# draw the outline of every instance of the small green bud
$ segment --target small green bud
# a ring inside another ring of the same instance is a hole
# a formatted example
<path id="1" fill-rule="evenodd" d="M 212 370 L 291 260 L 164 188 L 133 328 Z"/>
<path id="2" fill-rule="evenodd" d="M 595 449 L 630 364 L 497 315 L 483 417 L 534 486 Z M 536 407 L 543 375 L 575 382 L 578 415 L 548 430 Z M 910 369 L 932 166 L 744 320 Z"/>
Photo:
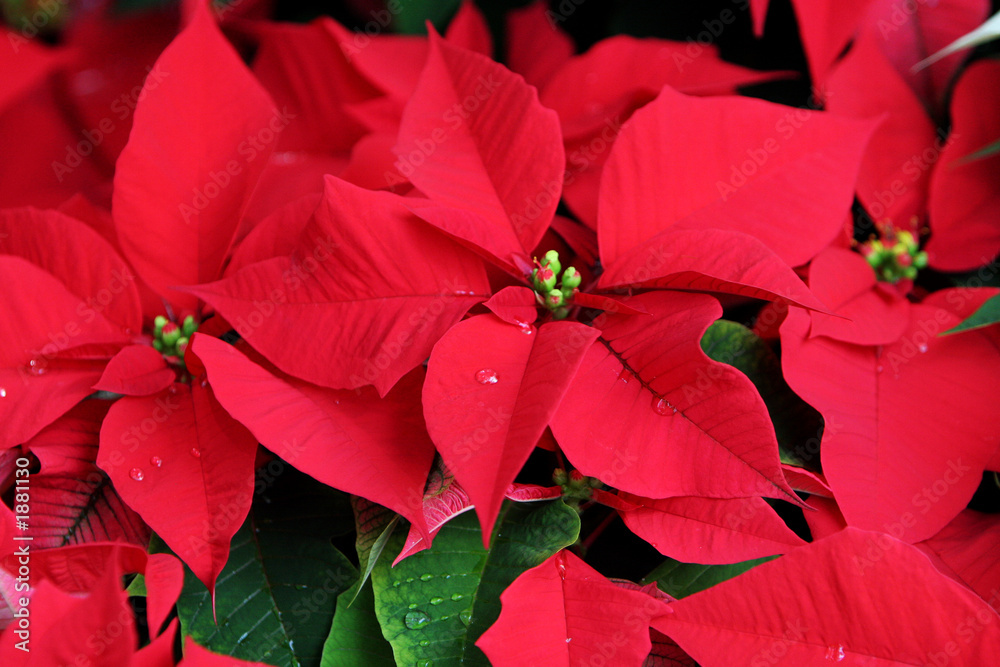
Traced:
<path id="1" fill-rule="evenodd" d="M 556 320 L 563 320 L 568 316 L 569 312 L 569 308 L 566 306 L 562 306 L 553 310 L 553 318 Z"/>
<path id="2" fill-rule="evenodd" d="M 175 323 L 169 322 L 162 328 L 161 337 L 163 342 L 166 347 L 174 347 L 181 336 L 181 330 Z"/>
<path id="3" fill-rule="evenodd" d="M 559 260 L 558 252 L 554 250 L 549 250 L 545 255 L 542 261 L 542 264 L 552 269 L 553 273 L 559 274 L 561 270 L 561 264 Z"/>
<path id="4" fill-rule="evenodd" d="M 563 292 L 557 289 L 552 289 L 546 294 L 545 301 L 546 307 L 551 310 L 554 310 L 565 303 Z"/>
<path id="5" fill-rule="evenodd" d="M 557 275 L 550 267 L 543 265 L 539 265 L 533 273 L 533 283 L 536 291 L 540 293 L 546 293 L 555 288 L 557 281 Z"/>
<path id="6" fill-rule="evenodd" d="M 928 257 L 926 251 L 920 251 L 914 256 L 913 261 L 913 266 L 918 269 L 922 269 L 927 267 L 928 263 Z"/>
<path id="7" fill-rule="evenodd" d="M 912 280 L 916 278 L 918 271 L 915 266 L 908 266 L 903 269 L 903 276 L 908 279 Z"/>
<path id="8" fill-rule="evenodd" d="M 165 324 L 167 324 L 168 320 L 165 316 L 159 315 L 154 318 L 154 336 L 159 337 Z"/>
<path id="9" fill-rule="evenodd" d="M 556 468 L 553 472 L 553 481 L 556 485 L 563 486 L 568 482 L 568 478 L 567 474 L 565 470 L 561 468 Z"/>
<path id="10" fill-rule="evenodd" d="M 153 339 L 152 344 L 153 348 L 158 351 L 161 352 L 163 351 L 163 342 L 158 339 Z"/>
<path id="11" fill-rule="evenodd" d="M 189 338 L 193 333 L 197 331 L 198 326 L 193 316 L 189 315 L 184 319 L 182 326 L 182 331 L 184 336 Z"/>
<path id="12" fill-rule="evenodd" d="M 570 266 L 563 272 L 562 283 L 561 283 L 564 290 L 568 288 L 571 290 L 579 287 L 582 281 L 582 278 L 578 271 L 574 267 Z"/>
<path id="13" fill-rule="evenodd" d="M 178 339 L 175 346 L 179 349 L 183 347 L 186 347 L 189 342 L 189 337 L 183 336 Z"/>

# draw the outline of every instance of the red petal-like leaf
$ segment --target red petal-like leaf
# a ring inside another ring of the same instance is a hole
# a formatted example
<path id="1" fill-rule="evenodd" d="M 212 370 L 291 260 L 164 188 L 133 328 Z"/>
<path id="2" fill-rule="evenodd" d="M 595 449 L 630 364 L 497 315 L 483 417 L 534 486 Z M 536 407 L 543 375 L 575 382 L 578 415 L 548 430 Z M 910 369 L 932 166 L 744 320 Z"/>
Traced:
<path id="1" fill-rule="evenodd" d="M 440 471 L 436 469 L 432 471 L 423 500 L 423 514 L 425 518 L 428 536 L 426 540 L 417 526 L 412 524 L 403 547 L 393 563 L 395 565 L 408 556 L 431 547 L 434 538 L 444 524 L 453 518 L 474 508 L 470 498 L 451 473 L 442 467 Z"/>
<path id="2" fill-rule="evenodd" d="M 196 300 L 169 288 L 209 281 L 218 277 L 249 197 L 275 145 L 276 132 L 289 122 L 275 110 L 269 97 L 219 31 L 206 7 L 199 4 L 190 23 L 162 54 L 145 81 L 129 140 L 119 159 L 115 173 L 113 213 L 121 246 L 138 273 L 155 291 L 175 304 L 193 310 Z"/>
<path id="3" fill-rule="evenodd" d="M 826 307 L 808 289 L 787 263 L 755 237 L 739 232 L 717 229 L 692 229 L 670 228 L 643 242 L 623 255 L 603 273 L 599 281 L 599 287 L 606 290 L 651 287 L 718 292 L 795 305 L 826 312 Z"/>
<path id="4" fill-rule="evenodd" d="M 951 103 L 952 133 L 933 171 L 929 201 L 930 220 L 933 234 L 926 247 L 932 267 L 945 271 L 965 271 L 987 264 L 1000 252 L 1000 226 L 995 213 L 1000 207 L 1000 178 L 1000 153 L 969 160 L 970 155 L 996 141 L 1000 134 L 1000 120 L 988 111 L 1000 104 L 1000 61 L 985 59 L 970 65 L 956 84 Z"/>
<path id="5" fill-rule="evenodd" d="M 404 112 L 397 149 L 399 171 L 423 192 L 437 202 L 472 212 L 489 232 L 485 249 L 506 263 L 513 253 L 531 253 L 543 236 L 555 212 L 561 190 L 564 156 L 557 115 L 539 103 L 536 91 L 515 74 L 487 58 L 452 46 L 432 33 L 430 54 L 417 89 Z M 482 238 L 468 238 L 460 229 L 444 229 L 472 243 L 482 243 Z"/>
<path id="6" fill-rule="evenodd" d="M 216 578 L 228 559 L 230 541 L 249 511 L 253 488 L 253 469 L 257 440 L 241 425 L 229 416 L 208 388 L 195 381 L 192 386 L 178 383 L 155 397 L 125 397 L 114 403 L 103 423 L 97 464 L 107 472 L 121 496 L 213 592 Z"/>
<path id="7" fill-rule="evenodd" d="M 251 345 L 282 370 L 313 383 L 337 389 L 354 389 L 373 383 L 383 397 L 399 378 L 425 360 L 433 344 L 474 304 L 483 300 L 490 291 L 482 264 L 475 257 L 410 214 L 401 196 L 365 190 L 328 176 L 324 198 L 291 257 L 281 257 L 254 264 L 221 281 L 189 289 L 218 310 Z M 303 339 L 323 340 L 323 344 L 305 347 L 288 345 L 289 326 Z"/>
<path id="8" fill-rule="evenodd" d="M 901 295 L 890 290 L 879 289 L 875 272 L 860 254 L 838 248 L 829 248 L 818 255 L 810 265 L 809 285 L 814 295 L 840 317 L 811 312 L 810 337 L 825 336 L 844 342 L 862 345 L 890 344 L 901 337 L 909 325 L 909 302 Z"/>
<path id="9" fill-rule="evenodd" d="M 505 322 L 524 328 L 531 325 L 538 317 L 538 305 L 535 294 L 531 289 L 521 286 L 508 286 L 493 295 L 484 305 L 499 318 Z"/>
<path id="10" fill-rule="evenodd" d="M 522 75 L 529 84 L 540 88 L 571 58 L 575 51 L 575 46 L 571 38 L 548 19 L 547 14 L 549 3 L 545 0 L 538 0 L 525 7 L 514 9 L 508 13 L 506 19 L 507 35 L 506 54 L 510 69 Z"/>
<path id="11" fill-rule="evenodd" d="M 1000 612 L 1000 563 L 997 558 L 996 548 L 1000 540 L 1000 522 L 995 515 L 966 510 L 961 513 L 936 535 L 915 545 L 929 555 L 939 570 L 955 579 L 974 591 Z"/>
<path id="12" fill-rule="evenodd" d="M 859 162 L 875 124 L 870 121 L 858 121 L 816 111 L 798 110 L 791 115 L 787 107 L 753 99 L 734 97 L 697 98 L 685 96 L 668 87 L 651 103 L 637 112 L 622 129 L 603 172 L 600 197 L 599 237 L 603 264 L 610 268 L 625 254 L 674 224 L 687 228 L 736 230 L 756 237 L 791 266 L 803 265 L 836 237 L 853 201 Z"/>
<path id="13" fill-rule="evenodd" d="M 428 373 L 423 392 L 423 405 L 428 430 L 448 469 L 452 471 L 475 505 L 483 531 L 484 543 L 488 541 L 505 492 L 524 464 L 554 414 L 586 351 L 599 334 L 597 330 L 578 323 L 559 322 L 526 328 L 509 325 L 490 314 L 467 319 L 454 327 L 435 345 L 428 364 Z"/>
<path id="14" fill-rule="evenodd" d="M 492 59 L 493 51 L 492 37 L 484 16 L 472 0 L 464 0 L 449 24 L 445 36 L 448 41 L 456 46 L 482 55 Z"/>
<path id="15" fill-rule="evenodd" d="M 729 564 L 783 553 L 806 543 L 788 528 L 767 502 L 760 498 L 717 499 L 686 496 L 659 500 L 651 500 L 623 493 L 625 500 L 641 505 L 638 509 L 620 513 L 626 525 L 664 555 L 683 562 L 709 564 Z"/>
<path id="16" fill-rule="evenodd" d="M 824 92 L 826 80 L 829 70 L 856 32 L 873 0 L 793 0 L 794 7 L 814 89 Z M 899 27 L 895 23 L 891 23 L 890 28 Z M 905 14 L 901 8 L 898 14 Z"/>
<path id="17" fill-rule="evenodd" d="M 108 401 L 90 400 L 81 403 L 27 442 L 27 449 L 39 459 L 40 469 L 31 476 L 31 513 L 27 535 L 31 537 L 33 549 L 45 549 L 71 544 L 108 541 L 125 542 L 145 548 L 149 538 L 149 530 L 135 512 L 125 504 L 102 471 L 96 466 L 100 428 L 109 408 Z"/>
<path id="18" fill-rule="evenodd" d="M 975 595 L 936 571 L 921 552 L 886 535 L 851 529 L 797 549 L 776 560 L 758 566 L 737 577 L 673 603 L 673 614 L 653 620 L 654 627 L 672 638 L 704 667 L 762 664 L 821 665 L 832 663 L 876 665 L 881 667 L 934 664 L 979 665 L 983 656 L 1000 653 L 1000 617 Z"/>
<path id="19" fill-rule="evenodd" d="M 271 371 L 253 362 L 233 347 L 216 339 L 196 334 L 191 347 L 204 362 L 217 397 L 231 415 L 247 426 L 263 445 L 303 472 L 328 485 L 366 498 L 400 513 L 414 524 L 423 527 L 421 499 L 433 456 L 433 447 L 424 429 L 418 398 L 423 372 L 417 371 L 406 377 L 381 401 L 370 387 L 357 392 L 322 388 Z"/>
<path id="20" fill-rule="evenodd" d="M 669 605 L 647 594 L 617 586 L 570 552 L 561 551 L 518 577 L 501 595 L 503 607 L 499 619 L 475 642 L 495 665 L 543 665 L 559 667 L 593 664 L 601 657 L 608 664 L 639 667 L 650 651 L 649 619 L 670 612 Z M 529 640 L 525 641 L 525 628 L 530 628 Z"/>
<path id="21" fill-rule="evenodd" d="M 592 345 L 551 426 L 563 450 L 580 471 L 617 488 L 649 498 L 680 496 L 738 498 L 759 495 L 779 497 L 799 502 L 785 482 L 780 467 L 776 437 L 764 403 L 748 378 L 733 367 L 710 360 L 699 346 L 703 333 L 723 313 L 718 301 L 706 295 L 661 292 L 641 295 L 629 300 L 648 310 L 651 316 L 609 315 L 595 322 L 602 330 L 601 339 Z"/>
<path id="22" fill-rule="evenodd" d="M 1000 355 L 991 340 L 974 332 L 948 337 L 936 336 L 961 320 L 946 309 L 922 304 L 912 306 L 908 330 L 896 343 L 882 347 L 856 346 L 822 337 L 806 338 L 809 315 L 792 310 L 781 329 L 783 371 L 792 389 L 822 413 L 826 422 L 821 447 L 824 474 L 850 526 L 885 531 L 909 543 L 931 537 L 964 508 L 978 486 L 984 466 L 1000 440 L 993 418 L 1000 395 Z M 942 414 L 961 415 L 961 419 L 941 420 Z M 961 293 L 951 292 L 951 296 L 961 300 Z"/>
<path id="23" fill-rule="evenodd" d="M 72 293 L 86 303 L 80 314 L 88 324 L 98 314 L 126 329 L 137 332 L 141 329 L 141 307 L 133 273 L 110 244 L 91 228 L 77 220 L 57 211 L 25 208 L 0 211 L 0 254 L 20 256 L 54 276 Z"/>
<path id="24" fill-rule="evenodd" d="M 151 347 L 144 345 L 132 345 L 122 349 L 117 355 L 110 360 L 100 380 L 94 385 L 94 389 L 133 396 L 144 396 L 158 393 L 169 387 L 177 377 L 175 371 L 168 366 L 162 354 Z"/>

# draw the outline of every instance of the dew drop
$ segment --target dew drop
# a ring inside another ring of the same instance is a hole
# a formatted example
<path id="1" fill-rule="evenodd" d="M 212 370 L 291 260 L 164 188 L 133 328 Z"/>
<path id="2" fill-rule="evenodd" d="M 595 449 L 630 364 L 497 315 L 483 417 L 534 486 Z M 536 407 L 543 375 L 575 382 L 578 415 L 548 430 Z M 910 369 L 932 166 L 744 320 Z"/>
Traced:
<path id="1" fill-rule="evenodd" d="M 435 606 L 441 604 L 444 600 L 443 598 L 439 597 L 434 597 L 430 599 L 430 604 Z"/>
<path id="2" fill-rule="evenodd" d="M 202 388 L 206 388 L 208 385 L 208 380 L 206 379 L 202 379 L 200 383 L 200 385 Z"/>
<path id="3" fill-rule="evenodd" d="M 928 349 L 928 348 L 927 344 L 921 344 L 917 346 L 920 353 L 926 353 Z"/>
<path id="4" fill-rule="evenodd" d="M 416 580 L 412 577 L 408 577 L 405 581 L 405 583 L 411 583 L 415 581 Z"/>
<path id="5" fill-rule="evenodd" d="M 0 388 L 0 398 L 2 398 L 6 397 L 7 393 L 5 388 Z"/>
<path id="6" fill-rule="evenodd" d="M 410 603 L 412 604 L 408 605 L 408 609 L 412 610 L 417 608 L 417 603 Z"/>
<path id="7" fill-rule="evenodd" d="M 163 462 L 161 457 L 157 456 L 152 456 L 150 459 L 150 464 L 155 467 L 160 468 Z"/>
<path id="8" fill-rule="evenodd" d="M 460 612 L 459 617 L 464 626 L 468 626 L 472 623 L 472 613 L 469 609 L 464 611 Z"/>
<path id="9" fill-rule="evenodd" d="M 33 375 L 39 376 L 44 374 L 46 370 L 42 364 L 37 359 L 32 359 L 29 363 L 29 372 Z"/>
<path id="10" fill-rule="evenodd" d="M 427 626 L 430 622 L 430 617 L 422 611 L 418 610 L 413 610 L 406 613 L 404 617 L 404 623 L 408 629 L 421 629 Z"/>
<path id="11" fill-rule="evenodd" d="M 398 588 L 401 584 L 403 582 L 398 581 L 394 581 L 392 585 L 394 588 Z"/>
<path id="12" fill-rule="evenodd" d="M 416 666 L 417 667 L 432 667 L 433 664 L 431 660 L 427 659 L 425 659 L 417 661 Z"/>
<path id="13" fill-rule="evenodd" d="M 422 640 L 417 644 L 422 647 L 426 647 L 430 645 L 430 641 L 428 640 Z"/>
<path id="14" fill-rule="evenodd" d="M 880 373 L 883 371 L 883 366 L 880 364 L 878 364 L 876 370 L 879 374 Z"/>
<path id="15" fill-rule="evenodd" d="M 486 368 L 487 369 L 482 369 L 476 372 L 475 377 L 476 381 L 485 385 L 498 383 L 498 375 L 496 371 L 492 369 Z"/>
<path id="16" fill-rule="evenodd" d="M 169 388 L 169 393 L 172 395 L 176 395 L 178 390 L 177 390 L 176 386 L 172 385 Z"/>
<path id="17" fill-rule="evenodd" d="M 836 662 L 842 662 L 845 658 L 845 652 L 843 646 L 839 645 L 835 647 L 829 646 L 825 655 L 825 659 Z"/>
<path id="18" fill-rule="evenodd" d="M 567 637 L 565 641 L 567 644 L 571 643 L 572 639 L 571 637 Z"/>
<path id="19" fill-rule="evenodd" d="M 141 481 L 144 479 L 144 475 L 143 471 L 139 468 L 132 468 L 129 474 L 130 478 L 135 481 Z"/>
<path id="20" fill-rule="evenodd" d="M 458 601 L 464 598 L 464 595 L 459 593 L 455 593 L 451 595 L 451 600 L 456 601 Z"/>
<path id="21" fill-rule="evenodd" d="M 678 410 L 665 399 L 659 398 L 658 400 L 654 395 L 653 406 L 653 411 L 662 416 L 675 414 Z"/>
<path id="22" fill-rule="evenodd" d="M 192 447 L 190 451 L 191 455 L 196 458 L 200 458 L 201 454 L 200 450 L 196 447 Z"/>
<path id="23" fill-rule="evenodd" d="M 433 578 L 434 575 L 430 574 L 424 574 L 420 576 L 420 580 L 423 581 L 427 581 Z"/>
<path id="24" fill-rule="evenodd" d="M 565 580 L 566 576 L 566 568 L 565 563 L 561 562 L 558 563 L 558 568 L 561 579 Z"/>

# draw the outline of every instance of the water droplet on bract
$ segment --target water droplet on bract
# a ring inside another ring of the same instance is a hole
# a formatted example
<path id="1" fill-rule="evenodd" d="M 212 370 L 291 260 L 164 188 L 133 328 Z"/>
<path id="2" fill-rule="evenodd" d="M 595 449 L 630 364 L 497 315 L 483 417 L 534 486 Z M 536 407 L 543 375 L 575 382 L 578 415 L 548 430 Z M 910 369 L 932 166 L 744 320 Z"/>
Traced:
<path id="1" fill-rule="evenodd" d="M 200 458 L 201 454 L 200 450 L 196 447 L 192 447 L 190 451 L 191 455 L 196 458 Z"/>
<path id="2" fill-rule="evenodd" d="M 879 373 L 880 373 L 883 371 L 883 367 L 880 363 L 875 370 Z"/>
<path id="3" fill-rule="evenodd" d="M 825 659 L 836 662 L 842 662 L 845 658 L 845 651 L 842 645 L 838 645 L 835 647 L 829 646 L 825 655 Z"/>
<path id="4" fill-rule="evenodd" d="M 920 353 L 926 353 L 928 349 L 928 348 L 927 344 L 921 344 L 917 346 Z"/>
<path id="5" fill-rule="evenodd" d="M 150 459 L 150 464 L 155 467 L 160 468 L 163 462 L 161 457 L 157 456 L 152 456 Z"/>
<path id="6" fill-rule="evenodd" d="M 654 412 L 662 416 L 675 414 L 678 410 L 665 399 L 659 398 L 659 399 L 654 396 L 653 407 Z"/>
<path id="7" fill-rule="evenodd" d="M 424 574 L 420 576 L 420 580 L 423 581 L 427 581 L 433 578 L 434 575 L 430 574 Z"/>
<path id="8" fill-rule="evenodd" d="M 42 363 L 35 359 L 31 359 L 29 363 L 29 372 L 33 375 L 39 376 L 44 374 L 46 370 L 42 364 Z"/>
<path id="9" fill-rule="evenodd" d="M 4 388 L 0 388 L 0 398 L 2 398 L 6 397 L 7 393 L 5 389 Z"/>
<path id="10" fill-rule="evenodd" d="M 567 644 L 570 643 L 571 643 L 572 639 L 573 638 L 567 637 L 565 641 Z"/>
<path id="11" fill-rule="evenodd" d="M 472 623 L 472 613 L 469 609 L 464 611 L 460 612 L 459 617 L 464 626 L 468 626 Z"/>
<path id="12" fill-rule="evenodd" d="M 566 576 L 566 567 L 564 563 L 559 561 L 558 565 L 558 569 L 561 579 L 565 580 Z"/>
<path id="13" fill-rule="evenodd" d="M 441 604 L 444 600 L 443 598 L 439 597 L 434 597 L 430 599 L 430 604 L 435 605 L 435 606 Z"/>
<path id="14" fill-rule="evenodd" d="M 464 598 L 464 595 L 459 593 L 455 593 L 450 596 L 452 601 L 458 601 Z"/>
<path id="15" fill-rule="evenodd" d="M 475 377 L 476 381 L 483 385 L 492 384 L 496 384 L 498 381 L 498 375 L 495 370 L 486 368 L 488 369 L 482 369 L 476 372 Z"/>
<path id="16" fill-rule="evenodd" d="M 414 610 L 406 613 L 404 617 L 404 623 L 408 629 L 421 629 L 427 626 L 430 622 L 430 617 L 425 613 L 419 610 Z"/>
<path id="17" fill-rule="evenodd" d="M 206 388 L 208 385 L 208 380 L 206 379 L 202 379 L 200 383 L 200 385 L 202 388 Z"/>
<path id="18" fill-rule="evenodd" d="M 176 386 L 172 385 L 169 388 L 169 393 L 172 395 L 176 395 L 178 390 L 177 390 Z"/>
<path id="19" fill-rule="evenodd" d="M 135 481 L 141 481 L 144 479 L 144 475 L 143 471 L 139 468 L 132 468 L 129 474 L 130 478 Z"/>

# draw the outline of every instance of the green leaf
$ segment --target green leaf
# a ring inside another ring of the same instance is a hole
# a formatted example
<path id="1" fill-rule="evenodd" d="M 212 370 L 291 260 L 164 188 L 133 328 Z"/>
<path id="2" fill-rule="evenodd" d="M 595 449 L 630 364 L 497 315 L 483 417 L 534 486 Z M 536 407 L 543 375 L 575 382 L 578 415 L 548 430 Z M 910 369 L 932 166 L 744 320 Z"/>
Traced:
<path id="1" fill-rule="evenodd" d="M 393 26 L 396 31 L 405 34 L 427 35 L 425 22 L 429 19 L 440 33 L 448 21 L 456 13 L 461 0 L 391 0 L 386 5 L 388 10 L 393 16 Z"/>
<path id="2" fill-rule="evenodd" d="M 389 509 L 360 497 L 354 496 L 351 501 L 354 512 L 356 525 L 356 547 L 362 572 L 360 580 L 354 588 L 354 596 L 358 595 L 370 575 L 372 570 L 382 554 L 400 519 L 399 515 Z"/>
<path id="3" fill-rule="evenodd" d="M 505 503 L 493 534 L 489 551 L 484 550 L 477 518 L 471 513 L 462 514 L 443 526 L 429 549 L 412 555 L 391 568 L 386 558 L 377 564 L 372 574 L 376 612 L 384 635 L 392 645 L 397 664 L 442 667 L 453 665 L 489 665 L 487 658 L 473 643 L 499 617 L 501 593 L 524 571 L 538 565 L 554 553 L 576 541 L 580 527 L 579 515 L 560 500 L 540 503 Z M 402 547 L 405 535 L 399 534 L 390 539 L 390 549 L 396 554 Z"/>
<path id="4" fill-rule="evenodd" d="M 131 581 L 126 589 L 126 593 L 131 597 L 147 597 L 147 590 L 144 575 L 139 572 Z"/>
<path id="5" fill-rule="evenodd" d="M 261 661 L 281 667 L 319 666 L 322 649 L 331 624 L 336 599 L 357 577 L 357 570 L 345 556 L 331 545 L 331 538 L 342 530 L 344 516 L 350 516 L 345 495 L 288 469 L 278 478 L 276 484 L 256 499 L 249 517 L 233 538 L 229 560 L 220 575 L 216 590 L 217 625 L 213 620 L 212 605 L 209 593 L 191 572 L 186 570 L 184 587 L 177 605 L 183 634 L 213 651 L 250 661 Z"/>
<path id="6" fill-rule="evenodd" d="M 948 335 L 976 329 L 992 325 L 1000 322 L 1000 295 L 996 295 L 983 303 L 972 315 L 955 327 L 939 335 Z"/>
<path id="7" fill-rule="evenodd" d="M 665 561 L 642 580 L 643 585 L 656 582 L 658 588 L 677 599 L 705 590 L 717 584 L 735 577 L 778 556 L 771 556 L 739 563 L 722 565 L 708 565 L 684 563 L 671 559 Z"/>
<path id="8" fill-rule="evenodd" d="M 782 462 L 800 467 L 816 469 L 818 462 L 817 452 L 822 426 L 822 419 L 818 412 L 795 394 L 784 380 L 779 359 L 766 343 L 743 325 L 727 320 L 718 320 L 709 327 L 701 341 L 702 350 L 713 360 L 733 366 L 752 381 L 764 401 L 776 432 Z M 697 382 L 712 383 L 712 378 L 706 375 Z"/>
<path id="9" fill-rule="evenodd" d="M 323 649 L 321 667 L 394 667 L 395 663 L 391 645 L 384 639 L 375 611 L 374 593 L 372 587 L 364 585 L 364 581 L 359 578 L 355 585 L 338 597 L 332 627 Z"/>

